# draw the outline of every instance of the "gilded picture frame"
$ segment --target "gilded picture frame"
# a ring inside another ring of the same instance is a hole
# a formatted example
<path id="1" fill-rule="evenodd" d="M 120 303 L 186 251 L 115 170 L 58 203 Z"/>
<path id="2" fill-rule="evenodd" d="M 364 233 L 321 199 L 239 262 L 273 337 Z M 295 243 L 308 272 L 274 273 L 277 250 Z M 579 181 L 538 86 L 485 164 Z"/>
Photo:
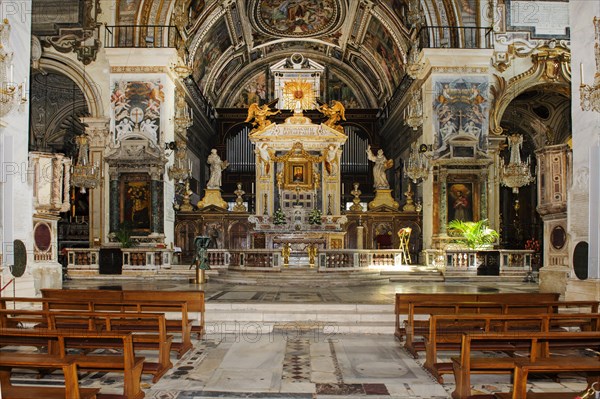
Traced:
<path id="1" fill-rule="evenodd" d="M 285 174 L 284 189 L 294 189 L 296 186 L 304 189 L 308 189 L 312 188 L 313 173 L 312 168 L 312 163 L 304 159 L 290 159 L 285 164 Z"/>

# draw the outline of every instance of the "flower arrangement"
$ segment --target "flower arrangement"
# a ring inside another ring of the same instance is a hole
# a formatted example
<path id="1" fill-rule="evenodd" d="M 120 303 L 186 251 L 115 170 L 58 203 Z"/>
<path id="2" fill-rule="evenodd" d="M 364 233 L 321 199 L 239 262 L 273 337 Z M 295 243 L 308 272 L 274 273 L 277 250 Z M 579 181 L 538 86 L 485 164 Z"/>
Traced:
<path id="1" fill-rule="evenodd" d="M 276 225 L 280 225 L 287 224 L 286 218 L 281 208 L 279 208 L 274 212 L 273 217 L 273 223 Z"/>
<path id="2" fill-rule="evenodd" d="M 539 240 L 538 240 L 534 238 L 530 238 L 530 239 L 526 241 L 525 245 L 525 249 L 528 250 L 532 250 L 536 253 L 540 252 L 541 248 Z"/>
<path id="3" fill-rule="evenodd" d="M 310 212 L 309 217 L 309 223 L 313 225 L 321 225 L 322 221 L 322 214 L 320 210 L 316 208 Z"/>

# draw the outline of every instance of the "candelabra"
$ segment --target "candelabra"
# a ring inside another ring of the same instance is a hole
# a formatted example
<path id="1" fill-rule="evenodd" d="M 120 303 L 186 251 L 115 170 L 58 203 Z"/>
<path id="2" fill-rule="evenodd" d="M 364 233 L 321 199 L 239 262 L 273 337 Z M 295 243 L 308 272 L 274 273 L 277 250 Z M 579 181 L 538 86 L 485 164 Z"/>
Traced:
<path id="1" fill-rule="evenodd" d="M 4 19 L 0 27 L 0 113 L 0 117 L 3 117 L 13 110 L 16 105 L 27 101 L 26 96 L 27 80 L 25 78 L 22 84 L 17 85 L 14 81 L 14 65 L 12 64 L 13 52 L 11 51 L 8 43 L 11 29 L 8 19 Z"/>
<path id="2" fill-rule="evenodd" d="M 600 112 L 600 18 L 595 17 L 593 21 L 595 29 L 595 45 L 594 45 L 596 69 L 593 85 L 592 86 L 584 84 L 583 64 L 580 64 L 581 85 L 580 87 L 581 107 L 583 111 L 590 111 Z"/>
<path id="3" fill-rule="evenodd" d="M 501 181 L 504 186 L 512 188 L 513 193 L 518 193 L 520 187 L 527 185 L 535 180 L 530 171 L 530 160 L 528 156 L 526 163 L 521 160 L 520 151 L 523 141 L 523 135 L 514 134 L 509 136 L 508 140 L 510 151 L 510 160 L 508 165 L 505 165 L 503 158 L 500 161 L 500 177 Z"/>
<path id="4" fill-rule="evenodd" d="M 73 186 L 80 187 L 80 192 L 85 193 L 87 189 L 92 189 L 96 187 L 100 181 L 100 168 L 98 164 L 90 164 L 88 157 L 88 137 L 84 134 L 76 137 L 76 141 L 78 145 L 78 159 L 77 164 L 73 166 L 71 178 Z"/>
<path id="5" fill-rule="evenodd" d="M 426 154 L 430 147 L 426 144 L 421 144 L 417 152 L 413 147 L 410 153 L 409 159 L 405 166 L 404 170 L 405 176 L 412 180 L 416 184 L 419 179 L 427 180 L 430 169 L 429 160 Z"/>
<path id="6" fill-rule="evenodd" d="M 192 164 L 190 159 L 187 158 L 187 146 L 184 141 L 178 140 L 176 143 L 175 157 L 173 165 L 169 166 L 168 170 L 168 174 L 169 178 L 178 182 L 182 183 L 191 177 Z"/>

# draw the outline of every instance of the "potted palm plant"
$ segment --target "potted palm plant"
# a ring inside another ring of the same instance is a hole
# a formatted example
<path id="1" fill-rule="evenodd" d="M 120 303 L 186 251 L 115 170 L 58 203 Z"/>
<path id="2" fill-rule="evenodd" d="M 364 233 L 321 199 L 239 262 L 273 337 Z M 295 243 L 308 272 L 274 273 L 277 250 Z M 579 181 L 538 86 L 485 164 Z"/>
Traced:
<path id="1" fill-rule="evenodd" d="M 452 236 L 456 236 L 458 242 L 465 244 L 468 248 L 476 250 L 485 249 L 491 249 L 493 245 L 499 237 L 499 233 L 488 227 L 488 220 L 484 219 L 476 222 L 453 220 L 448 223 L 448 231 Z"/>

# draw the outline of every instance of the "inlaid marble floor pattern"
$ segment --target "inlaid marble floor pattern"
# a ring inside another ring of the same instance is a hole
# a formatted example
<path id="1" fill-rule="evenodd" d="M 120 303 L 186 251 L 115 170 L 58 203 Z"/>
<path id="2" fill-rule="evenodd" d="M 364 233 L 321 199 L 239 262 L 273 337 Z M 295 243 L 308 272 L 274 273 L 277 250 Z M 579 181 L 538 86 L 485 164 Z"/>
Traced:
<path id="1" fill-rule="evenodd" d="M 256 335 L 241 328 L 239 333 L 207 336 L 194 342 L 194 348 L 180 359 L 172 358 L 174 366 L 159 382 L 152 384 L 150 376 L 143 375 L 142 387 L 148 399 L 253 398 L 391 398 L 401 399 L 418 398 L 449 398 L 454 388 L 452 375 L 446 376 L 444 384 L 437 383 L 422 367 L 422 359 L 414 360 L 392 335 L 346 335 L 326 334 L 319 330 L 274 330 L 271 334 Z M 532 379 L 531 390 L 536 392 L 553 391 L 582 392 L 586 385 L 583 378 L 566 376 L 556 382 L 548 378 Z M 81 386 L 101 388 L 102 393 L 122 393 L 122 377 L 114 373 L 86 373 L 80 377 Z M 509 376 L 473 376 L 474 393 L 488 394 L 511 391 Z M 31 373 L 15 373 L 12 382 L 50 386 L 60 384 L 61 375 L 52 374 L 39 378 Z"/>

